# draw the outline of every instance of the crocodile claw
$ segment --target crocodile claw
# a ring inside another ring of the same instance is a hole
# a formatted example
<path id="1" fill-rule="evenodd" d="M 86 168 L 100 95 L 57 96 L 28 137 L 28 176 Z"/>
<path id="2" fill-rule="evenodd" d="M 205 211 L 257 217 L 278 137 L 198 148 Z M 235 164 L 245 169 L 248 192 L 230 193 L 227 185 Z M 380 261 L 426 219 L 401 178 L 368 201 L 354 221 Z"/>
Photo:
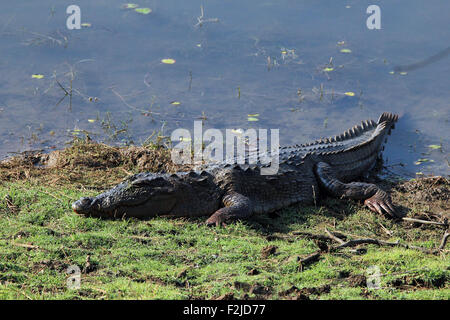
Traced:
<path id="1" fill-rule="evenodd" d="M 364 203 L 371 211 L 381 214 L 386 214 L 394 218 L 401 218 L 402 216 L 394 207 L 391 200 L 390 196 L 385 192 L 379 189 L 373 196 L 365 200 Z"/>
<path id="2" fill-rule="evenodd" d="M 222 218 L 221 214 L 216 212 L 216 213 L 209 217 L 205 222 L 208 227 L 218 227 L 222 226 L 225 227 L 226 225 L 223 218 Z"/>

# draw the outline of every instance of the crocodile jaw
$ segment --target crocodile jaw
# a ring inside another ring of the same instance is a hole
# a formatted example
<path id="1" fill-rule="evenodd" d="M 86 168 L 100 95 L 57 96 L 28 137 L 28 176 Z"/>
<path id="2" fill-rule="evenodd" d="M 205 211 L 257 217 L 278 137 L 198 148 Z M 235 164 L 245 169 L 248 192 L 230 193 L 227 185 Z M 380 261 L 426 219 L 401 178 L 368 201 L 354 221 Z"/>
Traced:
<path id="1" fill-rule="evenodd" d="M 83 197 L 72 204 L 72 210 L 76 213 L 80 215 L 91 216 L 103 216 L 102 211 L 97 209 L 96 207 L 99 207 L 95 204 L 97 203 L 96 198 L 90 197 Z M 107 214 L 104 215 L 107 216 Z"/>

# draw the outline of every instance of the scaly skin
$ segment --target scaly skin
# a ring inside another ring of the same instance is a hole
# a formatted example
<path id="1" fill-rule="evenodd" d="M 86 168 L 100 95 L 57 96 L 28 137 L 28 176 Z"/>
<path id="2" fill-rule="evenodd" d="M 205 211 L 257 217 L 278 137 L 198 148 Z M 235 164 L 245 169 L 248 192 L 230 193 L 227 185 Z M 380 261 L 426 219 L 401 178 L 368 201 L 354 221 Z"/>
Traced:
<path id="1" fill-rule="evenodd" d="M 172 174 L 141 173 L 130 177 L 112 189 L 92 198 L 83 198 L 73 203 L 72 208 L 78 214 L 97 217 L 128 217 L 149 218 L 157 215 L 186 217 L 210 215 L 206 222 L 209 225 L 221 225 L 233 219 L 246 219 L 255 214 L 268 213 L 296 203 L 310 204 L 317 200 L 322 191 L 334 197 L 362 200 L 369 209 L 380 214 L 387 214 L 393 217 L 401 217 L 394 207 L 388 194 L 373 184 L 358 182 L 352 182 L 373 167 L 382 150 L 382 145 L 399 116 L 384 112 L 377 122 L 369 120 L 348 130 L 342 134 L 334 137 L 318 140 L 309 144 L 284 147 L 279 149 L 280 159 L 279 169 L 276 175 L 260 175 L 261 169 L 267 165 L 209 165 L 202 170 Z"/>

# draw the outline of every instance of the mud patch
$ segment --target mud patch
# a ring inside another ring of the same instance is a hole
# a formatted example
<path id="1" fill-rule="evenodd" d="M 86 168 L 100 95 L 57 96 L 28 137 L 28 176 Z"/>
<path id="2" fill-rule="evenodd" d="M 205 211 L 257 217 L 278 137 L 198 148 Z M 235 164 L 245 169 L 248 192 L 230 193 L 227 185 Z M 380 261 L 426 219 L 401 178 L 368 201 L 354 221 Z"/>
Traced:
<path id="1" fill-rule="evenodd" d="M 433 221 L 443 223 L 447 223 L 446 221 L 450 220 L 450 182 L 448 178 L 439 176 L 433 176 L 414 179 L 394 185 L 392 196 L 395 204 L 400 205 L 408 216 L 416 219 Z M 409 222 L 405 224 L 413 228 L 419 227 L 423 228 L 431 228 L 424 225 L 422 226 L 413 222 Z M 413 214 L 408 213 L 412 211 Z"/>
<path id="2" fill-rule="evenodd" d="M 367 285 L 367 279 L 365 275 L 350 275 L 346 280 L 351 287 L 366 287 Z"/>
<path id="3" fill-rule="evenodd" d="M 399 184 L 396 189 L 404 193 L 408 193 L 411 198 L 416 201 L 422 201 L 429 202 L 442 201 L 447 202 L 450 198 L 450 183 L 448 179 L 444 177 L 438 176 L 432 177 L 426 177 L 418 179 L 413 179 L 409 181 Z"/>
<path id="4" fill-rule="evenodd" d="M 275 255 L 278 248 L 277 246 L 271 245 L 266 247 L 264 247 L 261 251 L 261 255 L 263 259 L 267 258 L 272 255 Z"/>
<path id="5" fill-rule="evenodd" d="M 331 286 L 329 285 L 325 285 L 317 287 L 312 287 L 304 288 L 300 289 L 295 286 L 293 286 L 286 290 L 280 292 L 279 295 L 284 297 L 296 300 L 310 300 L 310 296 L 319 296 L 323 294 L 328 294 L 331 290 Z"/>
<path id="6" fill-rule="evenodd" d="M 407 275 L 393 280 L 388 282 L 387 284 L 392 287 L 403 290 L 411 290 L 411 288 L 418 289 L 430 289 L 441 288 L 445 287 L 448 283 L 450 279 L 448 276 L 442 274 L 432 278 L 428 279 L 419 276 Z"/>

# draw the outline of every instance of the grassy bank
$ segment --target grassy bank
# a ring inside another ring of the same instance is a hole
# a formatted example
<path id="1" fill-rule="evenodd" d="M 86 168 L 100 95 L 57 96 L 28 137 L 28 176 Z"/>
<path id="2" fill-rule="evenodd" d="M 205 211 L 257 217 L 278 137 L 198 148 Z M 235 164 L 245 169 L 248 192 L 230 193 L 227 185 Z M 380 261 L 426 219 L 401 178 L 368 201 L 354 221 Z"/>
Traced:
<path id="1" fill-rule="evenodd" d="M 70 210 L 70 203 L 82 196 L 93 195 L 112 186 L 131 173 L 142 171 L 175 171 L 181 169 L 170 164 L 168 151 L 157 148 L 118 148 L 78 141 L 68 148 L 48 156 L 31 154 L 0 163 L 0 299 L 210 299 L 214 298 L 263 299 L 448 299 L 450 295 L 450 267 L 447 249 L 432 253 L 403 246 L 381 246 L 369 244 L 335 250 L 337 243 L 328 237 L 325 228 L 334 234 L 348 239 L 369 238 L 429 249 L 438 249 L 445 230 L 443 226 L 406 221 L 398 222 L 374 214 L 357 202 L 332 199 L 324 199 L 312 207 L 291 206 L 273 215 L 258 216 L 250 221 L 237 222 L 224 228 L 208 228 L 203 223 L 205 219 L 180 219 L 158 218 L 142 221 L 132 219 L 111 221 L 80 217 Z M 448 202 L 450 191 L 448 179 L 435 177 L 396 183 L 386 183 L 384 187 L 391 190 L 394 202 L 410 217 L 441 223 L 450 212 Z M 81 287 L 73 290 L 67 287 L 67 268 L 73 265 L 80 267 Z M 371 265 L 380 268 L 380 289 L 369 289 L 367 285 L 368 269 Z M 307 264 L 303 259 L 318 252 L 316 259 Z"/>

